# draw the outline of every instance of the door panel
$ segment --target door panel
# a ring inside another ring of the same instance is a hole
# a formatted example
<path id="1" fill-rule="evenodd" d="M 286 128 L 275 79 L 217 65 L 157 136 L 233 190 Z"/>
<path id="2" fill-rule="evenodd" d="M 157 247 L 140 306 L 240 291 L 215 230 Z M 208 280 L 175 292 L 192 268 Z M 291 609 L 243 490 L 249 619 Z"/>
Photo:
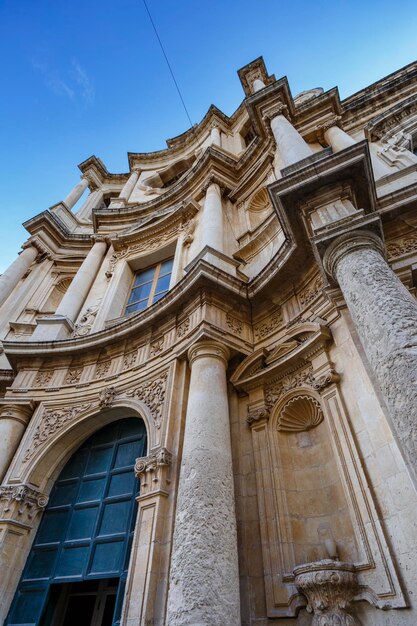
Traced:
<path id="1" fill-rule="evenodd" d="M 100 578 L 119 577 L 125 578 L 137 504 L 135 498 L 139 489 L 139 483 L 135 477 L 133 469 L 136 458 L 146 455 L 146 430 L 142 420 L 136 417 L 124 419 L 106 426 L 91 437 L 75 452 L 62 471 L 52 490 L 50 500 L 42 519 L 6 624 L 38 625 L 51 584 Z"/>

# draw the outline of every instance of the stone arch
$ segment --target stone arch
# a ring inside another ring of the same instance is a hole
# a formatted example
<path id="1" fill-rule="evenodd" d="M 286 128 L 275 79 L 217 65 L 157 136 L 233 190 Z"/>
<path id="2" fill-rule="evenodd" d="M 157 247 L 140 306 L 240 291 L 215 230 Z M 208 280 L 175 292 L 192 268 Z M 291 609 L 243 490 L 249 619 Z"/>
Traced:
<path id="1" fill-rule="evenodd" d="M 101 408 L 95 403 L 88 404 L 88 398 L 84 403 L 61 405 L 41 405 L 22 441 L 5 481 L 16 482 L 17 477 L 20 483 L 33 485 L 43 493 L 48 495 L 59 473 L 67 461 L 83 442 L 97 430 L 110 423 L 129 416 L 136 416 L 144 421 L 147 433 L 148 451 L 154 444 L 155 435 L 152 416 L 148 407 L 141 401 L 135 398 L 120 398 L 114 400 L 110 407 Z M 73 416 L 63 423 L 60 428 L 51 433 L 51 437 L 36 446 L 38 451 L 32 452 L 36 435 L 36 430 L 40 428 L 48 412 L 69 410 L 74 409 Z"/>

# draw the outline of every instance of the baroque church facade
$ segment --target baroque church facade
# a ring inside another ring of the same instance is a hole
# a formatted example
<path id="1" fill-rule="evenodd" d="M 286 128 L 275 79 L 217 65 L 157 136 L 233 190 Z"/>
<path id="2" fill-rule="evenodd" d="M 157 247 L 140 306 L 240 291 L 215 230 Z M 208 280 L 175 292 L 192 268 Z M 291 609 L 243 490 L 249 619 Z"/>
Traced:
<path id="1" fill-rule="evenodd" d="M 65 199 L 24 223 L 29 235 L 18 257 L 0 278 L 0 409 L 0 623 L 18 626 L 310 626 L 414 626 L 417 622 L 417 62 L 341 101 L 338 90 L 313 89 L 293 97 L 286 77 L 276 80 L 260 57 L 238 71 L 245 98 L 230 118 L 212 105 L 201 122 L 154 153 L 128 153 L 129 173 L 114 174 L 95 155 L 80 164 L 81 180 Z"/>

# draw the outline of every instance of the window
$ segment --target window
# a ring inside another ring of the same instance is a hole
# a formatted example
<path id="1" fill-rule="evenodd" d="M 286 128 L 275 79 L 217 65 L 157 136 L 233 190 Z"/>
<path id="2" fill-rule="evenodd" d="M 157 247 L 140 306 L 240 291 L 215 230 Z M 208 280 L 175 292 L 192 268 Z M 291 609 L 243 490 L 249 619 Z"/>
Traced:
<path id="1" fill-rule="evenodd" d="M 153 304 L 162 298 L 168 292 L 172 272 L 173 258 L 171 258 L 151 267 L 137 272 L 134 279 L 132 288 L 125 311 L 126 314 L 142 310 Z"/>

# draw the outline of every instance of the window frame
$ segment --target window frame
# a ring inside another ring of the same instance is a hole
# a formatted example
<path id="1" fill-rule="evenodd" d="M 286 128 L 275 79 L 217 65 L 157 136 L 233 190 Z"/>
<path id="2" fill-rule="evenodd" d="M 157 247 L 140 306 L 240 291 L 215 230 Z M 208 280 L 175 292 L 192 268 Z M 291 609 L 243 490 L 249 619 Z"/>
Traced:
<path id="1" fill-rule="evenodd" d="M 173 255 L 158 262 L 139 269 L 135 271 L 133 277 L 129 291 L 126 298 L 123 310 L 124 311 L 123 315 L 125 316 L 144 311 L 162 298 L 155 301 L 156 290 L 159 278 L 168 275 L 170 276 L 168 288 L 162 296 L 163 298 L 169 290 L 171 285 L 174 260 L 174 255 Z M 142 285 L 135 285 L 136 277 L 150 269 L 154 269 L 154 274 L 152 279 L 142 284 L 145 285 L 151 282 L 151 288 L 148 296 L 147 297 L 147 303 L 145 307 L 131 311 L 127 311 L 128 308 L 146 299 L 142 298 L 129 304 L 129 300 L 135 287 L 138 287 Z M 162 265 L 168 261 L 172 262 L 170 270 L 161 276 L 161 271 Z"/>

